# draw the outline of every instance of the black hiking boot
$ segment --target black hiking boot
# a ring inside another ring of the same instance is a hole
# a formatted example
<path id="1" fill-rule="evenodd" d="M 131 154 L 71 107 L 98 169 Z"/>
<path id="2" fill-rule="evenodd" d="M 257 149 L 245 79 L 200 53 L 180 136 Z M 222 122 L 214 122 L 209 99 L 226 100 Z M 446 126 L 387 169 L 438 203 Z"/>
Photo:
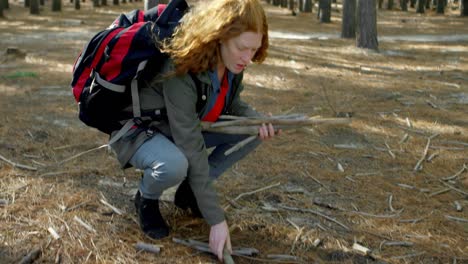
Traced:
<path id="1" fill-rule="evenodd" d="M 161 239 L 169 235 L 169 228 L 165 222 L 160 212 L 159 207 L 159 201 L 157 200 L 146 199 L 141 196 L 140 191 L 138 191 L 135 196 L 135 205 L 137 214 L 139 219 L 139 223 L 141 228 L 145 235 L 153 239 Z"/>
<path id="2" fill-rule="evenodd" d="M 178 207 L 186 211 L 189 207 L 191 211 L 193 216 L 199 218 L 203 218 L 203 217 L 199 209 L 196 199 L 187 179 L 185 179 L 179 186 L 176 192 L 174 200 L 174 204 Z"/>

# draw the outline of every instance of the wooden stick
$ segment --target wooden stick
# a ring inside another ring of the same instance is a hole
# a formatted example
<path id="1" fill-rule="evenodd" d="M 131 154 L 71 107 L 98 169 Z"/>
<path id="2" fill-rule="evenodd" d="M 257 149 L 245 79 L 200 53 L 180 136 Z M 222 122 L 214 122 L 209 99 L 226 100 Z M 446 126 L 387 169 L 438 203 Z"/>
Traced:
<path id="1" fill-rule="evenodd" d="M 174 243 L 181 244 L 185 246 L 190 247 L 197 250 L 208 253 L 212 253 L 211 249 L 209 248 L 209 244 L 195 240 L 189 239 L 185 239 L 173 238 L 172 240 Z M 238 256 L 242 256 L 255 255 L 259 253 L 258 249 L 252 248 L 233 248 L 233 253 L 232 255 Z"/>
<path id="2" fill-rule="evenodd" d="M 67 162 L 79 157 L 85 154 L 87 154 L 96 150 L 98 150 L 102 148 L 108 147 L 108 145 L 106 144 L 92 149 L 90 149 L 86 151 L 79 153 L 68 158 L 59 162 L 57 162 L 57 165 L 60 165 Z"/>
<path id="3" fill-rule="evenodd" d="M 305 170 L 305 174 L 316 182 L 324 188 L 329 192 L 331 192 L 331 190 L 317 179 L 311 175 L 308 171 L 309 170 Z"/>
<path id="4" fill-rule="evenodd" d="M 364 255 L 368 255 L 371 251 L 370 249 L 363 246 L 355 242 L 352 247 L 353 250 L 358 252 Z"/>
<path id="5" fill-rule="evenodd" d="M 452 186 L 449 184 L 445 182 L 442 181 L 440 182 L 449 188 L 466 196 L 468 195 L 468 193 L 464 191 Z"/>
<path id="6" fill-rule="evenodd" d="M 448 215 L 445 215 L 445 217 L 449 220 L 455 221 L 457 222 L 461 222 L 468 223 L 468 219 L 456 217 Z"/>
<path id="7" fill-rule="evenodd" d="M 455 173 L 454 175 L 447 177 L 441 179 L 446 181 L 455 179 L 464 172 L 464 171 L 468 169 L 466 165 L 467 164 L 463 164 L 462 170 L 461 168 L 457 173 Z"/>
<path id="8" fill-rule="evenodd" d="M 60 239 L 60 237 L 58 233 L 51 227 L 50 227 L 47 229 L 54 239 L 56 240 Z"/>
<path id="9" fill-rule="evenodd" d="M 253 141 L 257 138 L 257 135 L 253 135 L 241 141 L 229 149 L 225 151 L 224 155 L 227 156 L 236 151 L 240 149 L 246 145 Z"/>
<path id="10" fill-rule="evenodd" d="M 391 193 L 388 199 L 389 208 L 391 212 L 395 212 L 396 211 L 393 207 L 392 204 L 393 196 Z"/>
<path id="11" fill-rule="evenodd" d="M 450 188 L 444 188 L 444 189 L 437 191 L 429 195 L 429 197 L 432 197 L 440 194 L 445 193 L 451 190 Z"/>
<path id="12" fill-rule="evenodd" d="M 270 123 L 275 126 L 279 125 L 296 126 L 307 126 L 319 124 L 336 124 L 334 125 L 343 124 L 347 124 L 351 123 L 351 119 L 347 118 L 320 118 L 298 119 L 290 119 L 268 118 L 258 118 L 256 119 L 250 119 L 240 120 L 226 121 L 211 123 L 209 127 L 214 128 L 220 127 L 237 126 L 256 126 Z"/>
<path id="13" fill-rule="evenodd" d="M 461 212 L 463 209 L 462 205 L 457 201 L 454 201 L 454 206 L 456 210 L 456 211 Z"/>
<path id="14" fill-rule="evenodd" d="M 276 254 L 269 254 L 268 253 L 267 258 L 270 259 L 285 261 L 298 261 L 299 259 L 298 257 L 290 255 Z"/>
<path id="15" fill-rule="evenodd" d="M 22 169 L 34 171 L 37 171 L 37 169 L 36 167 L 32 167 L 30 166 L 24 165 L 11 161 L 4 157 L 5 156 L 0 155 L 0 160 L 2 160 L 6 162 L 12 166 L 17 168 Z"/>
<path id="16" fill-rule="evenodd" d="M 420 168 L 422 163 L 426 158 L 431 141 L 431 140 L 430 136 L 427 140 L 427 143 L 422 156 L 420 160 L 418 161 L 413 170 L 414 172 L 415 170 L 415 172 L 420 170 L 422 168 Z"/>
<path id="17" fill-rule="evenodd" d="M 403 210 L 401 210 L 397 212 L 399 213 L 388 215 L 378 215 L 364 212 L 358 211 L 348 211 L 351 213 L 359 214 L 365 216 L 373 217 L 378 218 L 391 218 L 398 217 L 400 212 Z"/>
<path id="18" fill-rule="evenodd" d="M 90 225 L 86 223 L 77 216 L 74 216 L 74 220 L 84 227 L 86 229 L 91 232 L 96 233 L 97 233 L 95 229 Z"/>
<path id="19" fill-rule="evenodd" d="M 256 190 L 240 194 L 232 201 L 236 201 L 245 196 L 257 193 L 265 190 L 279 186 L 282 183 L 278 182 L 277 183 L 264 187 L 261 188 Z"/>
<path id="20" fill-rule="evenodd" d="M 385 143 L 386 148 L 387 146 L 387 150 L 390 156 L 394 159 L 396 158 L 395 154 L 392 152 L 390 147 L 387 143 L 386 141 Z"/>
<path id="21" fill-rule="evenodd" d="M 110 204 L 106 201 L 102 199 L 100 199 L 100 202 L 103 204 L 107 206 L 113 211 L 119 215 L 123 215 L 123 212 L 119 209 Z"/>
<path id="22" fill-rule="evenodd" d="M 332 222 L 342 227 L 347 230 L 350 230 L 350 228 L 333 218 L 317 211 L 311 209 L 307 209 L 291 207 L 283 205 L 279 205 L 279 207 L 287 210 L 296 211 L 302 212 L 311 213 L 324 218 L 327 220 Z"/>
<path id="23" fill-rule="evenodd" d="M 156 254 L 159 254 L 161 249 L 161 247 L 160 245 L 156 245 L 144 243 L 142 242 L 137 242 L 139 243 L 135 244 L 135 249 L 139 251 L 144 251 Z"/>

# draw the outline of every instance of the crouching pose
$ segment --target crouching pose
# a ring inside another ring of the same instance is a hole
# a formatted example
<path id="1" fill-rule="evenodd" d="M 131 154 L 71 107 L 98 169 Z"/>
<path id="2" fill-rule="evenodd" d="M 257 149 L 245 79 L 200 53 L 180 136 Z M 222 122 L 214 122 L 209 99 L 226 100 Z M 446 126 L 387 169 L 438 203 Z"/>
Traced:
<path id="1" fill-rule="evenodd" d="M 226 170 L 258 146 L 262 140 L 269 139 L 275 135 L 275 130 L 270 123 L 258 127 L 258 139 L 229 155 L 224 155 L 225 151 L 249 136 L 202 132 L 200 121 L 216 122 L 220 115 L 260 116 L 255 110 L 239 98 L 243 88 L 242 82 L 243 72 L 250 62 L 260 63 L 265 59 L 268 46 L 268 27 L 264 11 L 258 0 L 214 0 L 207 2 L 199 3 L 198 7 L 186 14 L 171 39 L 163 44 L 162 50 L 172 58 L 164 65 L 162 72 L 155 77 L 151 84 L 141 88 L 139 94 L 141 109 L 164 109 L 167 117 L 148 127 L 136 127 L 112 145 L 118 156 L 119 161 L 124 166 L 129 164 L 144 171 L 135 199 L 135 203 L 142 231 L 151 238 L 158 239 L 168 236 L 169 228 L 160 212 L 158 200 L 164 190 L 181 183 L 175 195 L 175 205 L 183 209 L 190 209 L 194 215 L 204 218 L 210 226 L 209 243 L 211 250 L 221 259 L 224 246 L 231 252 L 231 243 L 227 224 L 212 182 Z M 215 148 L 209 155 L 207 148 Z"/>

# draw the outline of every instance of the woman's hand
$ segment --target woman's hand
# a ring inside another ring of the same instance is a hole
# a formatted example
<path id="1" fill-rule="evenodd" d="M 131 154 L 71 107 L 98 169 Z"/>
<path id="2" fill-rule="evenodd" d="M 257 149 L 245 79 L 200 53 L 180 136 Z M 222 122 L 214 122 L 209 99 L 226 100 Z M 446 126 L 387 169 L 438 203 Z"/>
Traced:
<path id="1" fill-rule="evenodd" d="M 223 250 L 225 246 L 226 248 L 230 254 L 232 254 L 231 241 L 230 242 L 229 230 L 226 221 L 221 222 L 221 223 L 211 226 L 210 234 L 209 239 L 209 245 L 212 252 L 217 256 L 220 261 L 223 261 Z"/>
<path id="2" fill-rule="evenodd" d="M 270 123 L 266 124 L 262 124 L 259 128 L 259 136 L 261 139 L 262 140 L 266 140 L 270 139 L 276 135 L 280 135 L 282 131 L 280 129 L 275 132 L 275 130 L 272 124 Z M 270 117 L 273 115 L 270 113 L 269 113 L 266 115 Z"/>

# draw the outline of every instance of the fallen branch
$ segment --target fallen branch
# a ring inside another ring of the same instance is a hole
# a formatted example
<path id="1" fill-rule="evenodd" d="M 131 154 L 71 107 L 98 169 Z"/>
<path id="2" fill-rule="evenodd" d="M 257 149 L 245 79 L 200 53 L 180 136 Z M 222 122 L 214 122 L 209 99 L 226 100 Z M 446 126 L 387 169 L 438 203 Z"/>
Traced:
<path id="1" fill-rule="evenodd" d="M 253 135 L 241 141 L 229 149 L 225 151 L 224 155 L 227 156 L 236 151 L 240 149 L 246 145 L 253 141 L 257 138 L 257 135 Z"/>
<path id="2" fill-rule="evenodd" d="M 270 259 L 282 261 L 299 261 L 300 259 L 298 257 L 290 255 L 276 254 L 271 254 L 267 255 L 267 258 Z"/>
<path id="3" fill-rule="evenodd" d="M 48 231 L 52 236 L 55 240 L 61 239 L 60 238 L 60 237 L 58 233 L 51 227 L 50 227 L 47 229 Z"/>
<path id="4" fill-rule="evenodd" d="M 456 217 L 448 215 L 445 215 L 445 217 L 449 220 L 455 221 L 457 222 L 461 222 L 468 223 L 468 219 Z"/>
<path id="5" fill-rule="evenodd" d="M 403 241 L 389 241 L 383 240 L 385 241 L 382 241 L 379 247 L 379 250 L 382 251 L 382 247 L 385 246 L 395 246 L 410 247 L 414 245 L 414 243 L 413 242 Z"/>
<path id="6" fill-rule="evenodd" d="M 317 211 L 311 209 L 307 209 L 291 207 L 283 205 L 278 205 L 280 208 L 292 211 L 296 211 L 308 213 L 311 213 L 324 218 L 327 220 L 332 222 L 342 227 L 347 230 L 350 230 L 350 228 L 333 218 Z"/>
<path id="7" fill-rule="evenodd" d="M 447 181 L 455 179 L 459 176 L 465 171 L 468 170 L 467 166 L 465 165 L 467 164 L 463 164 L 463 166 L 458 172 L 453 175 L 448 177 L 442 178 L 442 180 Z"/>
<path id="8" fill-rule="evenodd" d="M 388 199 L 388 202 L 389 208 L 391 212 L 394 212 L 397 211 L 393 208 L 392 203 L 393 199 L 393 195 L 391 193 Z"/>
<path id="9" fill-rule="evenodd" d="M 106 144 L 101 146 L 100 146 L 77 154 L 66 159 L 56 163 L 58 164 L 56 165 L 60 165 L 67 162 L 79 157 L 85 154 L 87 154 L 96 150 L 98 150 L 102 148 L 108 147 L 108 145 Z"/>
<path id="10" fill-rule="evenodd" d="M 105 205 L 107 206 L 113 211 L 119 215 L 121 215 L 124 213 L 121 210 L 108 203 L 108 202 L 102 199 L 100 199 L 100 202 Z"/>
<path id="11" fill-rule="evenodd" d="M 363 246 L 357 243 L 354 243 L 352 247 L 353 250 L 357 252 L 362 254 L 363 255 L 368 255 L 371 251 L 370 249 Z"/>
<path id="12" fill-rule="evenodd" d="M 463 207 L 462 206 L 458 201 L 454 201 L 454 206 L 456 210 L 456 211 L 460 212 L 463 211 Z"/>
<path id="13" fill-rule="evenodd" d="M 145 251 L 150 253 L 159 254 L 161 249 L 161 246 L 157 245 L 149 244 L 141 242 L 137 242 L 139 243 L 135 244 L 135 249 L 139 251 Z"/>
<path id="14" fill-rule="evenodd" d="M 424 160 L 425 160 L 428 153 L 428 151 L 431 141 L 431 137 L 429 137 L 427 141 L 427 143 L 422 156 L 415 166 L 413 170 L 414 171 L 416 172 L 417 171 L 421 170 L 421 165 Z"/>
<path id="15" fill-rule="evenodd" d="M 206 243 L 190 239 L 184 239 L 174 238 L 171 240 L 175 243 L 184 245 L 203 252 L 209 253 L 213 254 L 210 248 L 208 243 Z M 239 256 L 250 256 L 258 254 L 259 252 L 257 249 L 253 248 L 233 248 L 232 251 L 232 255 Z M 231 255 L 227 252 L 223 250 L 223 254 L 225 258 L 225 263 L 229 263 L 227 262 L 226 261 L 226 257 L 229 258 L 226 254 Z M 232 256 L 231 259 L 232 261 Z"/>
<path id="16" fill-rule="evenodd" d="M 402 210 L 401 208 L 401 210 L 396 213 L 397 214 L 385 215 L 378 215 L 364 212 L 358 211 L 348 211 L 348 212 L 365 216 L 377 218 L 391 218 L 398 217 Z"/>
<path id="17" fill-rule="evenodd" d="M 352 120 L 348 118 L 327 118 L 321 119 L 317 118 L 305 119 L 280 119 L 262 118 L 257 119 L 245 119 L 230 121 L 225 121 L 213 123 L 211 122 L 201 122 L 202 130 L 204 131 L 216 133 L 235 134 L 254 135 L 258 135 L 258 126 L 266 123 L 270 123 L 277 129 L 296 129 L 302 127 L 313 125 L 321 124 L 342 125 L 349 124 Z"/>
<path id="18" fill-rule="evenodd" d="M 439 181 L 443 184 L 449 188 L 466 196 L 468 195 L 468 193 L 453 186 L 443 181 Z"/>
<path id="19" fill-rule="evenodd" d="M 265 187 L 263 187 L 259 189 L 252 191 L 240 194 L 235 198 L 234 197 L 233 201 L 236 201 L 245 196 L 257 193 L 271 188 L 279 186 L 281 183 L 279 182 Z"/>
<path id="20" fill-rule="evenodd" d="M 6 162 L 12 166 L 16 168 L 28 170 L 35 171 L 37 171 L 37 169 L 36 167 L 32 167 L 30 166 L 24 165 L 11 161 L 4 157 L 5 156 L 0 155 L 0 160 L 2 160 Z"/>
<path id="21" fill-rule="evenodd" d="M 444 188 L 444 189 L 437 191 L 429 195 L 429 197 L 431 197 L 441 194 L 445 193 L 451 190 L 450 188 Z"/>
<path id="22" fill-rule="evenodd" d="M 90 225 L 86 223 L 77 216 L 74 216 L 74 220 L 84 227 L 86 229 L 91 232 L 96 233 L 97 233 L 95 229 Z"/>

